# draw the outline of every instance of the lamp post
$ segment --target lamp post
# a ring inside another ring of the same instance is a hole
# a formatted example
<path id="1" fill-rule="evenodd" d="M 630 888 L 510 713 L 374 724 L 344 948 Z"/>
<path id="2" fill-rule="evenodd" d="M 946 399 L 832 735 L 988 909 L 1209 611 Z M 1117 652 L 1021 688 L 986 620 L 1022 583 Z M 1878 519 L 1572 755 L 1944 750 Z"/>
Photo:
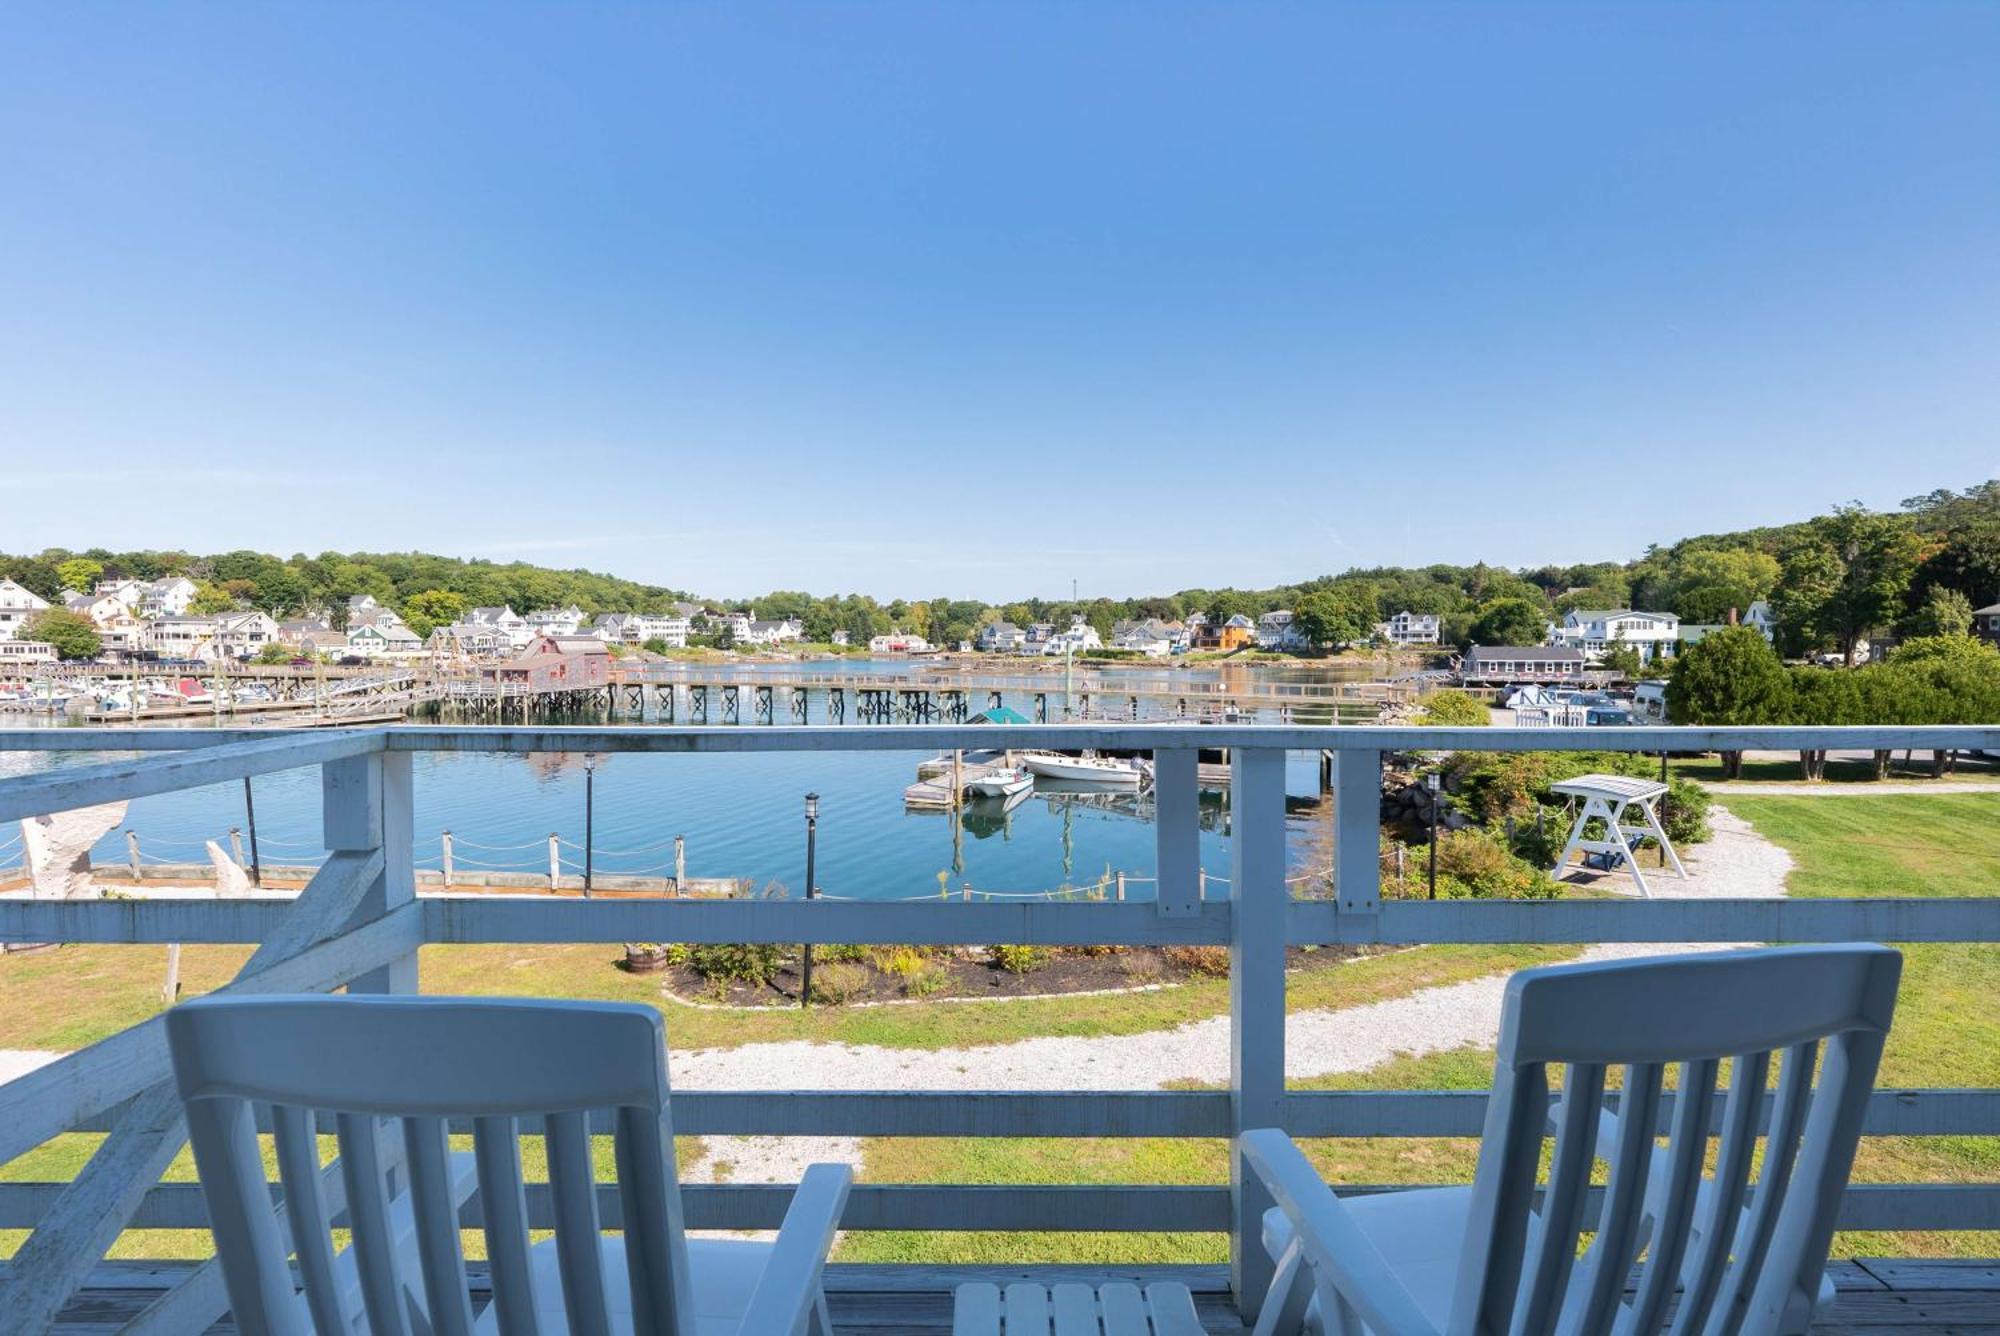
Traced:
<path id="1" fill-rule="evenodd" d="M 250 846 L 250 872 L 252 884 L 261 887 L 261 863 L 258 850 L 258 839 L 251 779 L 245 775 L 243 782 L 243 787 Z"/>
<path id="2" fill-rule="evenodd" d="M 816 847 L 816 831 L 819 795 L 810 791 L 805 797 L 806 840 L 805 895 L 808 900 L 816 899 L 815 869 Z M 801 1003 L 802 1008 L 810 1006 L 812 970 L 812 942 L 803 944 Z"/>
<path id="3" fill-rule="evenodd" d="M 598 757 L 593 753 L 585 753 L 584 764 L 586 779 L 586 828 L 585 832 L 583 893 L 586 898 L 590 898 L 593 890 L 594 854 L 594 772 Z"/>
<path id="4" fill-rule="evenodd" d="M 1441 800 L 1440 785 L 1440 775 L 1435 770 L 1425 776 L 1426 787 L 1430 794 L 1429 811 L 1430 839 L 1428 881 L 1428 899 L 1436 900 L 1439 826 L 1439 809 Z"/>

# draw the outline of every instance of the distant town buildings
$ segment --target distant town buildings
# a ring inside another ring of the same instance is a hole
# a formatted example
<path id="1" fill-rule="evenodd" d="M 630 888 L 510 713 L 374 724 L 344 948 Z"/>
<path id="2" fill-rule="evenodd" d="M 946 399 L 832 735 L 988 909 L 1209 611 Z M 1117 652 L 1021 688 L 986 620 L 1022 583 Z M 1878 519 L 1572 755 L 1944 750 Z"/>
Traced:
<path id="1" fill-rule="evenodd" d="M 1442 639 L 1440 618 L 1435 614 L 1416 614 L 1404 609 L 1384 622 L 1377 623 L 1373 629 L 1379 638 L 1403 647 L 1440 644 Z"/>
<path id="2" fill-rule="evenodd" d="M 17 638 L 20 627 L 50 606 L 48 602 L 11 579 L 0 579 L 0 642 Z"/>
<path id="3" fill-rule="evenodd" d="M 1633 648 L 1643 662 L 1651 662 L 1669 650 L 1680 638 L 1680 620 L 1673 614 L 1630 610 L 1577 610 L 1566 613 L 1561 623 L 1549 626 L 1547 644 L 1580 649 L 1586 657 L 1594 660 L 1616 648 Z"/>

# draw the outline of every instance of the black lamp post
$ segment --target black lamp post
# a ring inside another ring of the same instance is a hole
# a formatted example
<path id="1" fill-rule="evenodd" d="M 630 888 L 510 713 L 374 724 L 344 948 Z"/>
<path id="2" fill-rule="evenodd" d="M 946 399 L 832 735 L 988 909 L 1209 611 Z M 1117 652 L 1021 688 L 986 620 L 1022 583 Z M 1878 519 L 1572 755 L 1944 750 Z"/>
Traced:
<path id="1" fill-rule="evenodd" d="M 593 888 L 594 856 L 594 772 L 597 761 L 596 753 L 585 753 L 584 764 L 586 779 L 586 835 L 584 847 L 584 867 L 583 892 L 586 898 L 591 897 Z"/>
<path id="2" fill-rule="evenodd" d="M 816 845 L 816 831 L 819 795 L 810 791 L 805 797 L 806 836 L 805 895 L 808 900 L 816 898 L 815 867 Z M 801 1006 L 806 1008 L 810 1003 L 812 968 L 812 943 L 806 942 L 803 947 Z"/>
<path id="3" fill-rule="evenodd" d="M 1439 772 L 1433 771 L 1426 775 L 1425 782 L 1430 795 L 1429 810 L 1430 839 L 1429 858 L 1429 876 L 1428 899 L 1436 899 L 1439 826 L 1439 809 L 1441 801 Z"/>
<path id="4" fill-rule="evenodd" d="M 258 839 L 251 779 L 246 775 L 243 781 L 243 787 L 250 846 L 250 872 L 252 884 L 261 887 L 261 863 L 258 850 Z"/>

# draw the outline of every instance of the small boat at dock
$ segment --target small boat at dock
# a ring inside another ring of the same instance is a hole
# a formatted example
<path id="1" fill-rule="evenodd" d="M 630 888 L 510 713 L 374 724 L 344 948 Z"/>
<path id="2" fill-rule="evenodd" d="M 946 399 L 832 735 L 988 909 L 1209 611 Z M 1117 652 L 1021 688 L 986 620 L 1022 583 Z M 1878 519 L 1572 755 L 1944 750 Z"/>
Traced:
<path id="1" fill-rule="evenodd" d="M 1024 765 L 1034 776 L 1071 782 L 1135 789 L 1141 786 L 1148 776 L 1148 769 L 1138 760 L 1083 756 L 1073 756 L 1057 753 L 1030 753 L 1023 758 Z"/>
<path id="2" fill-rule="evenodd" d="M 965 782 L 965 792 L 975 797 L 990 798 L 1004 798 L 1023 793 L 1033 787 L 1035 777 L 1023 769 L 1002 769 L 990 770 Z"/>

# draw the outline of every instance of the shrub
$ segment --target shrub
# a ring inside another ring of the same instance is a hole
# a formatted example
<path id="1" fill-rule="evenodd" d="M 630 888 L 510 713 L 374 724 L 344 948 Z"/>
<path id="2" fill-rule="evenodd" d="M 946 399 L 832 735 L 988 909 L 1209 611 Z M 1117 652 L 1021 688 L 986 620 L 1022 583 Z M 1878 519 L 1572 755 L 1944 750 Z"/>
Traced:
<path id="1" fill-rule="evenodd" d="M 1444 689 L 1433 692 L 1421 699 L 1423 711 L 1417 722 L 1427 726 L 1487 726 L 1491 724 L 1491 712 L 1484 702 L 1462 690 Z"/>
<path id="2" fill-rule="evenodd" d="M 947 975 L 943 967 L 928 959 L 919 957 L 918 968 L 900 976 L 903 993 L 911 997 L 924 997 L 940 991 L 947 983 Z"/>
<path id="3" fill-rule="evenodd" d="M 876 968 L 885 974 L 900 979 L 905 979 L 930 967 L 931 963 L 924 953 L 914 947 L 906 945 L 880 949 L 874 954 L 873 961 Z"/>
<path id="4" fill-rule="evenodd" d="M 857 962 L 837 961 L 821 966 L 816 966 L 812 977 L 811 998 L 813 1002 L 831 1005 L 841 1005 L 861 995 L 867 989 L 868 977 L 866 970 Z"/>
<path id="5" fill-rule="evenodd" d="M 1658 778 L 1658 757 L 1631 753 L 1601 752 L 1545 752 L 1491 753 L 1459 752 L 1443 762 L 1444 786 L 1455 795 L 1457 806 L 1494 828 L 1515 817 L 1518 849 L 1534 858 L 1541 852 L 1525 842 L 1541 807 L 1545 838 L 1559 838 L 1567 835 L 1566 798 L 1551 791 L 1554 784 L 1589 773 L 1605 773 L 1642 778 Z M 1677 845 L 1696 844 L 1712 838 L 1708 818 L 1710 795 L 1699 783 L 1676 776 L 1670 778 L 1664 823 L 1670 839 Z M 1561 845 L 1546 850 L 1550 860 Z"/>
<path id="6" fill-rule="evenodd" d="M 1439 832 L 1437 894 L 1439 899 L 1552 899 L 1560 895 L 1560 888 L 1543 868 L 1520 858 L 1507 848 L 1504 838 L 1492 830 L 1470 828 Z M 1386 877 L 1382 893 L 1389 898 L 1421 899 L 1429 896 L 1428 847 L 1412 847 L 1402 878 Z"/>
<path id="7" fill-rule="evenodd" d="M 862 962 L 868 959 L 869 952 L 866 947 L 856 944 L 830 943 L 814 947 L 815 961 L 836 962 Z"/>
<path id="8" fill-rule="evenodd" d="M 695 973 L 714 983 L 742 982 L 759 985 L 768 984 L 777 973 L 780 957 L 776 944 L 738 943 L 691 945 L 687 950 L 686 963 Z"/>
<path id="9" fill-rule="evenodd" d="M 1053 961 L 1053 953 L 1049 947 L 1029 945 L 995 945 L 990 948 L 990 958 L 993 965 L 1010 973 L 1025 974 L 1046 968 Z"/>
<path id="10" fill-rule="evenodd" d="M 1177 970 L 1207 977 L 1226 977 L 1230 969 L 1230 955 L 1227 947 L 1216 945 L 1166 946 L 1161 953 L 1166 962 Z"/>

